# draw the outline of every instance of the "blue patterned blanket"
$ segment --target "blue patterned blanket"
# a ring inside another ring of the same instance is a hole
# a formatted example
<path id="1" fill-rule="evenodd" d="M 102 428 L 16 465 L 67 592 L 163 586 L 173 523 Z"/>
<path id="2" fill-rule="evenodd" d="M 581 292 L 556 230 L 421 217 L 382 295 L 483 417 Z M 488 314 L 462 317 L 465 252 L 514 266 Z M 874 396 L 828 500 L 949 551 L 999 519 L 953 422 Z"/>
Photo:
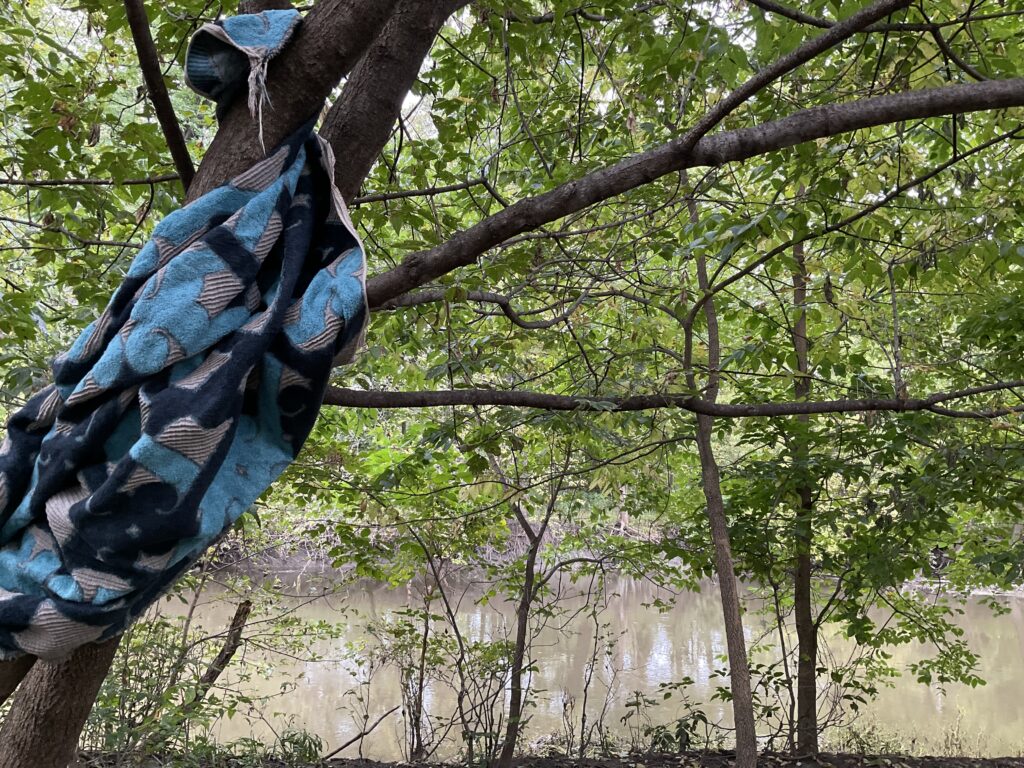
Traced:
<path id="1" fill-rule="evenodd" d="M 334 183 L 331 149 L 314 133 L 312 121 L 254 167 L 160 222 L 103 313 L 53 366 L 53 384 L 37 394 L 10 419 L 0 453 L 0 660 L 27 653 L 57 659 L 80 645 L 118 635 L 173 583 L 270 485 L 294 459 L 313 426 L 334 363 L 351 359 L 367 320 L 364 254 Z M 187 56 L 187 76 L 193 88 L 217 101 L 219 111 L 249 83 L 249 104 L 256 120 L 262 116 L 266 63 L 285 43 L 300 20 L 293 10 L 238 17 L 206 26 L 196 34 Z"/>

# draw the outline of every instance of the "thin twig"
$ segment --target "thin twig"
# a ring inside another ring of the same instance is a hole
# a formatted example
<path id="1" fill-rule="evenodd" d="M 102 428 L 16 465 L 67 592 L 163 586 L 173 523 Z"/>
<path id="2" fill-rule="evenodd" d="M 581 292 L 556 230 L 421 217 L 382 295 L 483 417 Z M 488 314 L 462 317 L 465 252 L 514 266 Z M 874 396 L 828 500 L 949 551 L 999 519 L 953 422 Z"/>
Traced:
<path id="1" fill-rule="evenodd" d="M 363 739 L 379 726 L 387 717 L 399 709 L 401 705 L 396 705 L 384 713 L 370 726 L 346 742 L 330 753 L 323 757 L 323 760 L 328 760 L 334 757 L 350 746 Z"/>

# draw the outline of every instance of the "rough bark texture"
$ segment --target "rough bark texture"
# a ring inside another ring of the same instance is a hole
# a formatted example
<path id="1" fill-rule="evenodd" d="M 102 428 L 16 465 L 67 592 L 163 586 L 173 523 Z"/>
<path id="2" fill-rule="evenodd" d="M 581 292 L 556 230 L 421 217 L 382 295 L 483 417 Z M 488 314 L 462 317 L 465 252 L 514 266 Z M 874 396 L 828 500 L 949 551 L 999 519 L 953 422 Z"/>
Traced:
<path id="1" fill-rule="evenodd" d="M 79 735 L 120 642 L 118 638 L 101 644 L 93 644 L 82 647 L 63 660 L 54 662 L 40 661 L 35 663 L 15 697 L 12 708 L 0 730 L 0 768 L 65 768 L 74 758 Z"/>
<path id="2" fill-rule="evenodd" d="M 273 148 L 317 113 L 340 79 L 349 72 L 373 41 L 391 14 L 397 0 L 320 0 L 309 13 L 300 27 L 295 40 L 270 64 L 268 72 L 268 92 L 270 100 L 263 113 L 263 137 L 261 143 L 259 123 L 249 115 L 245 97 L 238 97 L 226 116 L 200 167 L 188 194 L 188 200 L 194 200 L 264 158 L 264 147 Z"/>
<path id="3" fill-rule="evenodd" d="M 398 0 L 393 16 L 353 72 L 340 97 L 330 110 L 322 126 L 321 135 L 331 143 L 337 159 L 335 181 L 345 200 L 352 201 L 382 148 L 387 142 L 401 113 L 403 102 L 414 82 L 438 32 L 454 11 L 467 4 L 468 0 L 443 0 L 425 3 L 420 0 Z"/>
<path id="4" fill-rule="evenodd" d="M 0 662 L 0 704 L 3 704 L 14 691 L 22 680 L 27 674 L 37 659 L 33 656 L 24 656 L 11 661 Z"/>

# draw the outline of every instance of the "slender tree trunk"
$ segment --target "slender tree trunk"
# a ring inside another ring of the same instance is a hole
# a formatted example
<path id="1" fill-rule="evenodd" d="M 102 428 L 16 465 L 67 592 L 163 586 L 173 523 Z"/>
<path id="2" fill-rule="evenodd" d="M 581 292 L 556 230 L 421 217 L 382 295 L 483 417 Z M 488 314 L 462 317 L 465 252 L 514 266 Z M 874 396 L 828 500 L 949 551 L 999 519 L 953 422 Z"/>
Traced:
<path id="1" fill-rule="evenodd" d="M 800 488 L 800 507 L 797 520 L 797 559 L 794 580 L 794 603 L 798 650 L 797 685 L 797 753 L 801 755 L 815 755 L 818 751 L 817 688 L 817 632 L 812 613 L 812 574 L 810 549 L 813 513 L 813 503 L 810 488 Z"/>
<path id="2" fill-rule="evenodd" d="M 420 762 L 426 757 L 423 736 L 424 691 L 426 672 L 426 661 L 429 645 L 431 615 L 429 593 L 424 612 L 424 621 L 422 633 L 415 687 L 413 694 L 411 719 L 412 733 L 412 745 L 410 751 L 411 762 Z"/>
<path id="3" fill-rule="evenodd" d="M 814 756 L 818 751 L 817 691 L 817 633 L 813 613 L 811 546 L 813 541 L 814 495 L 808 474 L 809 449 L 807 432 L 810 416 L 802 415 L 797 417 L 800 427 L 795 443 L 796 462 L 803 479 L 799 482 L 797 490 L 799 501 L 794 528 L 796 562 L 794 574 L 794 607 L 798 649 L 797 672 L 797 754 Z M 797 364 L 794 392 L 797 400 L 805 400 L 811 395 L 811 382 L 809 371 L 806 306 L 808 278 L 803 244 L 798 244 L 794 249 L 796 268 L 793 277 L 793 300 L 795 315 L 792 338 Z"/>
<path id="4" fill-rule="evenodd" d="M 757 738 L 748 660 L 743 629 L 742 610 L 721 486 L 720 471 L 713 449 L 713 416 L 699 414 L 697 418 L 697 442 L 701 468 L 702 483 L 713 547 L 715 569 L 719 582 L 729 661 L 731 694 L 736 738 L 736 768 L 753 768 L 757 762 Z M 720 384 L 720 339 L 714 297 L 710 296 L 704 304 L 704 315 L 707 327 L 708 375 L 703 397 L 711 403 L 717 400 Z M 690 388 L 696 392 L 697 384 L 692 363 L 693 327 L 686 326 L 687 381 Z M 703 294 L 708 294 L 710 286 L 705 255 L 700 251 L 696 260 L 698 287 Z M 692 191 L 686 200 L 691 223 L 700 223 Z M 683 183 L 688 184 L 689 180 L 685 170 L 682 175 Z"/>
<path id="5" fill-rule="evenodd" d="M 510 692 L 509 717 L 504 741 L 497 763 L 497 768 L 510 768 L 521 729 L 523 709 L 523 681 L 528 634 L 530 609 L 534 596 L 535 568 L 542 537 L 532 536 L 524 576 L 524 582 L 516 614 L 516 632 L 510 676 Z"/>
<path id="6" fill-rule="evenodd" d="M 0 731 L 0 768 L 65 768 L 74 759 L 79 736 L 119 644 L 120 637 L 103 643 L 84 646 L 61 661 L 36 661 L 14 699 L 13 706 Z"/>
<path id="7" fill-rule="evenodd" d="M 734 721 L 736 732 L 736 768 L 751 768 L 757 764 L 756 725 L 753 712 L 750 676 L 746 650 L 738 583 L 735 573 L 720 481 L 720 472 L 713 450 L 712 436 L 714 419 L 710 416 L 698 415 L 697 442 L 701 465 L 702 483 L 707 505 L 707 512 L 714 551 L 715 570 L 718 576 L 728 652 Z"/>

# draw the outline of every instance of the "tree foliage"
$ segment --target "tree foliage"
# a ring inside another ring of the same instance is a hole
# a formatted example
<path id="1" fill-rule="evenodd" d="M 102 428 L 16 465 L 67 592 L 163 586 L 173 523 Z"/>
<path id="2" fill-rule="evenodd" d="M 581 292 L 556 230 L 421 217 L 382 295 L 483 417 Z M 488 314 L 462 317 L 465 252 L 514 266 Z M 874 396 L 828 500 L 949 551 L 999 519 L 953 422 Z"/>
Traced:
<path id="1" fill-rule="evenodd" d="M 720 377 L 719 404 L 750 407 L 713 423 L 736 571 L 774 602 L 782 626 L 791 623 L 793 573 L 802 550 L 813 565 L 816 628 L 837 625 L 878 662 L 886 645 L 923 641 L 938 655 L 912 670 L 922 681 L 978 683 L 973 655 L 959 641 L 951 604 L 926 605 L 901 589 L 945 557 L 947 579 L 958 590 L 1019 584 L 1024 466 L 1024 246 L 1020 246 L 1023 166 L 1018 110 L 972 108 L 843 132 L 733 162 L 669 173 L 511 234 L 461 268 L 393 298 L 375 311 L 363 356 L 343 371 L 308 447 L 268 505 L 301 505 L 311 534 L 333 538 L 336 561 L 393 584 L 458 566 L 486 565 L 495 594 L 521 594 L 526 579 L 618 569 L 684 585 L 712 572 L 693 414 L 705 400 L 709 378 Z M 393 131 L 351 207 L 377 274 L 397 266 L 412 252 L 434 253 L 522 200 L 599 178 L 603 169 L 675 140 L 749 79 L 864 5 L 821 0 L 779 7 L 774 2 L 640 2 L 636 0 L 479 0 L 457 11 L 437 37 Z M 182 191 L 145 89 L 121 2 L 32 0 L 0 9 L 0 171 L 0 402 L 10 410 L 47 377 L 47 360 L 95 316 L 155 221 L 181 203 Z M 720 132 L 763 126 L 808 109 L 1021 75 L 1024 2 L 937 0 L 898 10 L 754 92 L 713 127 Z M 198 24 L 232 8 L 199 0 L 172 0 L 149 7 L 151 28 L 189 151 L 199 159 L 215 134 L 212 114 L 180 81 L 186 40 Z M 417 392 L 470 393 L 465 404 L 419 409 L 360 408 L 363 394 Z M 492 393 L 539 393 L 577 398 L 574 411 L 493 405 Z M 818 670 L 860 701 L 848 669 Z M 660 407 L 621 410 L 635 396 L 666 396 Z M 536 560 L 516 544 L 547 530 Z M 710 304 L 718 317 L 711 334 L 704 310 Z M 710 285 L 700 287 L 699 264 L 706 263 Z M 806 362 L 793 347 L 806 338 Z"/>

